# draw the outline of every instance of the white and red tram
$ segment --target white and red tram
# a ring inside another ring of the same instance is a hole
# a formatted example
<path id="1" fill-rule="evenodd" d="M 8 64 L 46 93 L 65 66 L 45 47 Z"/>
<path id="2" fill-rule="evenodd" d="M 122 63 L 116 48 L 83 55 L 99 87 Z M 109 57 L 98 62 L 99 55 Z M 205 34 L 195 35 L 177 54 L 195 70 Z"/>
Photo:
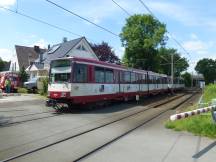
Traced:
<path id="1" fill-rule="evenodd" d="M 172 88 L 173 90 L 180 89 L 184 88 L 183 80 L 180 78 L 174 78 L 174 85 L 170 88 L 170 77 L 166 75 L 153 72 L 129 68 L 118 65 L 108 63 L 89 59 L 82 58 L 68 57 L 51 61 L 49 82 L 48 89 L 48 97 L 53 100 L 60 103 L 65 103 L 69 105 L 76 104 L 83 104 L 92 103 L 100 101 L 119 100 L 126 100 L 140 96 L 165 92 Z"/>

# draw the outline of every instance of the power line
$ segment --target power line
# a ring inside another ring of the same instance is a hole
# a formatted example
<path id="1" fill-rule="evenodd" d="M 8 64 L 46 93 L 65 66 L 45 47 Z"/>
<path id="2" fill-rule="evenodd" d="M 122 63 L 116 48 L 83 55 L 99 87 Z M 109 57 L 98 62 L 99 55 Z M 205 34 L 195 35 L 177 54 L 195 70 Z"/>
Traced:
<path id="1" fill-rule="evenodd" d="M 4 6 L 0 6 L 0 8 L 1 8 L 8 11 L 13 13 L 16 14 L 17 14 L 23 17 L 27 18 L 36 22 L 38 22 L 49 26 L 54 28 L 68 33 L 79 37 L 83 37 L 83 35 L 78 34 L 71 31 L 67 29 L 60 27 L 56 25 L 51 24 L 43 20 L 36 18 L 20 12 L 18 12 L 18 10 L 15 11 L 8 8 L 2 7 Z M 91 42 L 96 42 L 96 41 L 90 38 L 86 37 L 86 39 L 93 41 Z"/>
<path id="2" fill-rule="evenodd" d="M 191 58 L 191 55 L 189 53 L 181 44 L 177 39 L 175 39 L 169 31 L 166 32 L 169 34 L 170 38 L 172 38 L 176 43 L 178 45 L 182 48 L 187 55 Z M 150 14 L 151 15 L 158 20 L 159 20 L 149 8 L 143 1 L 144 0 L 139 0 L 139 1 Z"/>
<path id="3" fill-rule="evenodd" d="M 112 0 L 113 4 L 114 3 L 123 11 L 129 16 L 131 16 L 131 14 L 125 9 L 116 2 L 117 1 Z"/>
<path id="4" fill-rule="evenodd" d="M 2 6 L 0 6 L 0 8 L 1 8 L 8 11 L 19 15 L 27 18 L 40 23 L 44 24 L 57 29 L 63 31 L 77 36 L 82 37 L 82 35 L 77 34 L 70 31 L 64 28 L 54 25 L 42 20 L 36 18 L 20 12 L 9 9 Z"/>
<path id="5" fill-rule="evenodd" d="M 73 15 L 80 18 L 81 19 L 88 22 L 89 23 L 107 32 L 117 37 L 119 37 L 119 35 L 102 26 L 99 25 L 91 21 L 86 18 L 83 17 L 78 14 L 63 7 L 56 3 L 49 0 L 46 0 L 46 1 L 55 6 Z"/>
<path id="6" fill-rule="evenodd" d="M 140 2 L 151 15 L 157 19 L 158 19 L 148 7 L 142 0 L 139 0 Z"/>
<path id="7" fill-rule="evenodd" d="M 186 54 L 190 56 L 190 54 L 188 52 L 181 44 L 177 39 L 175 39 L 169 31 L 167 31 L 171 38 L 184 50 Z"/>
<path id="8" fill-rule="evenodd" d="M 17 0 L 16 3 L 16 12 L 18 12 L 19 2 L 19 0 Z"/>

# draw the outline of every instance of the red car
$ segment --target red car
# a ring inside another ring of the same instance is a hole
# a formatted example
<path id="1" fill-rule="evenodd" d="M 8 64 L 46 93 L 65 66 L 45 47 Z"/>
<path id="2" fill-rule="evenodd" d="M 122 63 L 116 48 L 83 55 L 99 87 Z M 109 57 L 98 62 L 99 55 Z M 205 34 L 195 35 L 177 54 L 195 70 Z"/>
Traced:
<path id="1" fill-rule="evenodd" d="M 16 72 L 6 71 L 8 72 L 0 72 L 0 89 L 5 90 L 5 82 L 6 78 L 9 78 L 11 82 L 11 90 L 12 92 L 17 91 L 18 86 L 19 88 L 20 83 L 20 79 L 18 73 Z"/>

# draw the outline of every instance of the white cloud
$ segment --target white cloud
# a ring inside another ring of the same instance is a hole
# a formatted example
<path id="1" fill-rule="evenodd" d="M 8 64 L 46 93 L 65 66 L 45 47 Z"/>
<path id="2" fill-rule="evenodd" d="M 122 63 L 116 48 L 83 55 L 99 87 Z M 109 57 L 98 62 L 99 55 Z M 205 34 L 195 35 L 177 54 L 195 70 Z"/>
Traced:
<path id="1" fill-rule="evenodd" d="M 215 56 L 216 50 L 215 52 L 213 47 L 216 45 L 216 42 L 212 41 L 204 41 L 198 38 L 199 37 L 195 34 L 191 34 L 190 37 L 190 39 L 184 42 L 183 41 L 183 46 L 191 55 L 190 62 L 194 62 L 192 63 L 190 63 L 189 71 L 194 71 L 196 64 L 199 60 L 205 58 L 209 58 L 216 59 L 216 54 Z"/>
<path id="2" fill-rule="evenodd" d="M 190 40 L 183 43 L 184 48 L 185 48 L 190 51 L 195 51 L 196 52 L 203 51 L 207 49 L 207 44 L 204 42 L 200 40 Z"/>
<path id="3" fill-rule="evenodd" d="M 48 43 L 43 39 L 39 39 L 39 40 L 32 44 L 31 46 L 35 46 L 35 45 L 40 47 L 41 48 L 47 48 Z"/>
<path id="4" fill-rule="evenodd" d="M 148 3 L 149 8 L 156 12 L 160 13 L 160 14 L 168 16 L 178 20 L 184 21 L 189 17 L 187 17 L 189 13 L 182 7 L 179 5 L 173 4 L 175 3 L 163 2 L 152 2 L 152 1 Z"/>
<path id="5" fill-rule="evenodd" d="M 16 0 L 0 0 L 0 6 L 7 7 L 13 6 L 16 2 Z"/>
<path id="6" fill-rule="evenodd" d="M 193 10 L 193 12 L 187 7 L 189 6 L 180 5 L 179 3 L 161 2 L 157 2 L 149 1 L 151 2 L 147 3 L 149 7 L 154 13 L 158 13 L 165 16 L 175 20 L 176 21 L 178 21 L 187 26 L 194 26 L 205 27 L 212 30 L 215 30 L 216 26 L 216 20 L 214 16 L 210 15 L 203 14 L 203 12 L 197 12 Z"/>
<path id="7" fill-rule="evenodd" d="M 89 19 L 95 23 L 99 24 L 100 23 L 104 20 L 107 19 L 116 19 L 119 17 L 116 15 L 120 14 L 124 14 L 119 7 L 114 4 L 111 0 L 100 1 L 96 0 L 93 0 L 89 1 L 85 1 L 85 5 L 79 5 L 84 3 L 82 3 L 76 4 L 71 7 L 71 10 L 77 12 L 75 13 L 79 13 L 80 15 Z M 131 9 L 131 3 L 130 1 L 126 2 L 122 1 L 117 2 L 122 6 L 127 9 L 127 6 L 130 6 Z M 89 24 L 87 21 L 86 24 Z"/>
<path id="8" fill-rule="evenodd" d="M 125 48 L 124 47 L 120 47 L 116 49 L 112 49 L 114 50 L 116 55 L 121 59 L 122 59 L 125 51 Z"/>
<path id="9" fill-rule="evenodd" d="M 196 54 L 201 54 L 203 55 L 209 53 L 208 51 L 213 47 L 216 45 L 216 42 L 212 41 L 203 41 L 199 39 L 197 35 L 193 34 L 191 34 L 190 37 L 191 39 L 187 41 L 183 42 L 183 47 L 187 49 L 188 51 L 198 53 Z"/>
<path id="10" fill-rule="evenodd" d="M 198 37 L 195 33 L 191 33 L 193 34 L 190 34 L 190 38 L 196 40 L 198 39 Z"/>
<path id="11" fill-rule="evenodd" d="M 10 61 L 12 59 L 14 52 L 12 50 L 4 48 L 0 48 L 0 58 L 1 58 L 5 61 Z"/>

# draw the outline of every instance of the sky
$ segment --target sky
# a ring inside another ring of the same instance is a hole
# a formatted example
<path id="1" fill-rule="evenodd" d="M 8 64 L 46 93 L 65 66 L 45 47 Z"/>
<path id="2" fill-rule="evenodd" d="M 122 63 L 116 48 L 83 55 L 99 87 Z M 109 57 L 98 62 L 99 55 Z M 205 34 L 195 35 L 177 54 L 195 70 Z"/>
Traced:
<path id="1" fill-rule="evenodd" d="M 216 4 L 216 0 L 210 0 L 206 1 L 200 0 L 148 0 L 142 0 L 160 21 L 166 24 L 167 29 L 178 42 L 188 51 L 189 55 L 170 38 L 167 43 L 167 47 L 176 48 L 185 57 L 189 60 L 190 68 L 189 66 L 188 72 L 193 71 L 197 61 L 203 58 L 211 58 L 216 59 L 216 12 L 215 8 Z M 0 7 L 2 6 L 9 9 L 20 12 L 68 30 L 76 34 L 86 37 L 89 42 L 96 43 L 107 42 L 121 59 L 124 53 L 124 49 L 121 43 L 120 38 L 113 35 L 98 28 L 91 24 L 60 9 L 43 0 L 0 0 Z M 14 58 L 15 52 L 15 45 L 31 46 L 38 45 L 46 49 L 49 43 L 51 45 L 61 43 L 63 37 L 67 37 L 70 40 L 80 37 L 34 21 L 27 18 L 0 8 L 0 57 L 3 59 L 8 61 Z M 67 0 L 51 0 L 54 2 L 108 29 L 114 33 L 119 34 L 127 19 L 128 15 L 124 12 L 110 0 L 79 0 L 75 1 Z M 148 12 L 138 0 L 114 0 L 131 14 L 147 14 Z"/>

